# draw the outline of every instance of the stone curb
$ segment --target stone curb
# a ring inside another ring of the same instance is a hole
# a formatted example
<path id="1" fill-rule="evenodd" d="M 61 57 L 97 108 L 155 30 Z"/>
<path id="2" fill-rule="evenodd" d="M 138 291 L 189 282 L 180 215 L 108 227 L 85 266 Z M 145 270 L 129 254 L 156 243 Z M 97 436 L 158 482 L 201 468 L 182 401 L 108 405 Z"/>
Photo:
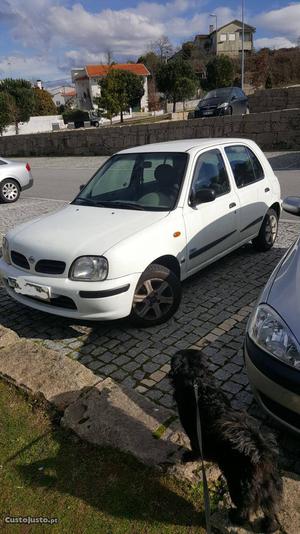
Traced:
<path id="1" fill-rule="evenodd" d="M 0 376 L 34 396 L 41 396 L 63 414 L 61 422 L 64 427 L 72 430 L 85 440 L 98 445 L 109 445 L 130 453 L 143 462 L 150 465 L 172 464 L 176 476 L 174 465 L 179 459 L 182 449 L 186 444 L 183 434 L 178 427 L 171 431 L 168 427 L 176 418 L 175 412 L 159 406 L 139 393 L 116 383 L 109 378 L 104 380 L 78 362 L 56 351 L 47 349 L 35 342 L 21 339 L 13 332 L 1 326 L 0 333 Z M 193 477 L 189 469 L 188 479 Z M 179 478 L 183 478 L 181 470 Z"/>
<path id="2" fill-rule="evenodd" d="M 187 480 L 193 484 L 200 481 L 199 462 L 183 465 L 179 461 L 182 450 L 188 446 L 187 438 L 181 430 L 175 413 L 154 403 L 137 392 L 118 384 L 109 378 L 103 380 L 78 362 L 53 350 L 46 349 L 37 343 L 21 339 L 12 331 L 0 325 L 0 376 L 34 396 L 41 396 L 63 415 L 61 423 L 64 428 L 72 430 L 82 439 L 97 445 L 108 445 L 132 454 L 143 463 L 158 467 L 167 467 L 167 472 L 180 480 Z M 285 473 L 283 503 L 279 518 L 286 534 L 300 534 L 300 502 L 299 495 L 300 477 L 290 473 Z M 212 515 L 212 522 L 215 532 L 226 534 L 246 534 L 254 530 L 234 527 L 229 524 L 227 514 L 223 509 Z M 207 464 L 207 474 L 210 481 L 215 481 L 220 473 L 217 467 Z"/>

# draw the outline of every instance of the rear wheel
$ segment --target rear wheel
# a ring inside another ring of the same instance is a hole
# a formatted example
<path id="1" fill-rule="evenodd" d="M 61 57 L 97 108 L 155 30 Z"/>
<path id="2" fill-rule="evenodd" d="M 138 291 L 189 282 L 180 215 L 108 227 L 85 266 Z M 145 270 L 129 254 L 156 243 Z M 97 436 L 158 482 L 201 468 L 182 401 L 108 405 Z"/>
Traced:
<path id="1" fill-rule="evenodd" d="M 4 179 L 0 184 L 0 200 L 6 203 L 12 203 L 18 200 L 18 199 L 20 195 L 20 187 L 18 183 L 13 179 Z"/>
<path id="2" fill-rule="evenodd" d="M 278 230 L 278 215 L 274 209 L 270 208 L 265 216 L 258 235 L 252 242 L 255 248 L 260 251 L 265 251 L 269 250 L 273 246 L 277 236 Z"/>
<path id="3" fill-rule="evenodd" d="M 134 294 L 131 318 L 134 323 L 143 326 L 150 326 L 160 324 L 168 320 L 178 309 L 181 299 L 181 285 L 179 280 L 175 274 L 169 269 L 158 264 L 152 264 L 144 271 L 139 280 Z"/>

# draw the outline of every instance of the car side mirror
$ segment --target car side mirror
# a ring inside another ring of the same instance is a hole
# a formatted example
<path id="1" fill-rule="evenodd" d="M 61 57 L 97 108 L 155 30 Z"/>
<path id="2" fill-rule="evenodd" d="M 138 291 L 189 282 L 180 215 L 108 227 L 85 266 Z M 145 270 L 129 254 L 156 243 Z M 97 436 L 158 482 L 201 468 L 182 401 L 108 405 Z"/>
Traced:
<path id="1" fill-rule="evenodd" d="M 292 197 L 286 197 L 283 201 L 282 206 L 283 210 L 287 212 L 296 216 L 300 216 L 300 197 L 294 197 L 290 196 Z"/>
<path id="2" fill-rule="evenodd" d="M 232 95 L 231 100 L 232 101 L 236 100 L 237 97 L 234 95 Z"/>
<path id="3" fill-rule="evenodd" d="M 190 201 L 191 206 L 194 207 L 198 205 L 198 204 L 210 202 L 214 201 L 216 197 L 215 192 L 215 190 L 211 188 L 202 188 L 192 193 Z"/>
<path id="4" fill-rule="evenodd" d="M 84 189 L 85 185 L 86 184 L 81 184 L 79 188 L 80 192 Z"/>

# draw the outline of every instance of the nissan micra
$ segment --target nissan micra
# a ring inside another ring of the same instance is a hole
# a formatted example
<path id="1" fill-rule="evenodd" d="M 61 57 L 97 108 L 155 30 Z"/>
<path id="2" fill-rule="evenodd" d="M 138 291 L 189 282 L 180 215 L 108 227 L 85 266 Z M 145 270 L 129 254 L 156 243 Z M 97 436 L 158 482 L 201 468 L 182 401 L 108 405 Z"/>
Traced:
<path id="1" fill-rule="evenodd" d="M 121 151 L 108 159 L 83 188 L 73 202 L 56 212 L 23 224 L 9 231 L 3 240 L 0 274 L 9 295 L 18 302 L 36 309 L 67 317 L 89 320 L 110 320 L 130 316 L 136 323 L 147 326 L 164 322 L 174 314 L 180 304 L 181 282 L 201 269 L 249 241 L 260 251 L 266 251 L 272 247 L 276 238 L 281 207 L 279 183 L 265 156 L 256 144 L 251 140 L 226 138 L 222 139 L 192 139 L 145 145 Z"/>

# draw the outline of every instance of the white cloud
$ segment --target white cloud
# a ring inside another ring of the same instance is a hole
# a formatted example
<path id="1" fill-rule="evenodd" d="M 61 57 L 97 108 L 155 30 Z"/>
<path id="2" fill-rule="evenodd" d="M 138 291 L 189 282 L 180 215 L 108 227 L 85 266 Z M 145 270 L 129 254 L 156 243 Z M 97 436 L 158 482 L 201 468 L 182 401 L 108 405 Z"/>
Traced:
<path id="1" fill-rule="evenodd" d="M 22 54 L 15 54 L 5 57 L 0 57 L 0 77 L 4 78 L 7 77 L 20 77 L 31 80 L 42 79 L 46 80 L 49 78 L 61 77 L 61 73 L 53 58 L 45 56 L 34 56 L 28 57 Z"/>
<path id="2" fill-rule="evenodd" d="M 294 3 L 296 4 L 291 4 L 285 7 L 266 12 L 263 13 L 254 18 L 254 22 L 265 30 L 271 31 L 284 36 L 288 39 L 297 39 L 300 35 L 300 3 Z"/>
<path id="3" fill-rule="evenodd" d="M 259 49 L 262 48 L 266 47 L 272 49 L 289 48 L 294 47 L 297 45 L 295 43 L 284 37 L 278 36 L 277 37 L 265 38 L 260 38 L 255 40 L 254 44 L 255 48 Z"/>
<path id="4" fill-rule="evenodd" d="M 164 34 L 177 43 L 191 38 L 198 33 L 206 33 L 210 23 L 215 21 L 209 17 L 210 10 L 208 0 L 169 0 L 164 4 L 158 2 L 142 0 L 134 7 L 116 10 L 99 8 L 98 12 L 93 12 L 79 3 L 73 3 L 69 0 L 0 0 L 0 19 L 10 31 L 16 42 L 27 48 L 35 50 L 25 62 L 21 55 L 11 54 L 12 71 L 17 75 L 45 77 L 49 78 L 62 72 L 69 73 L 71 67 L 83 64 L 105 61 L 105 50 L 110 49 L 113 53 L 114 57 L 118 59 L 136 58 L 146 50 L 149 43 L 154 41 Z M 299 35 L 300 3 L 263 13 L 250 21 L 256 25 L 276 35 L 275 37 L 257 39 L 256 46 L 290 46 Z M 235 18 L 240 18 L 240 13 L 225 6 L 212 8 L 218 17 L 218 27 Z M 7 59 L 0 57 L 0 72 L 7 70 Z"/>

